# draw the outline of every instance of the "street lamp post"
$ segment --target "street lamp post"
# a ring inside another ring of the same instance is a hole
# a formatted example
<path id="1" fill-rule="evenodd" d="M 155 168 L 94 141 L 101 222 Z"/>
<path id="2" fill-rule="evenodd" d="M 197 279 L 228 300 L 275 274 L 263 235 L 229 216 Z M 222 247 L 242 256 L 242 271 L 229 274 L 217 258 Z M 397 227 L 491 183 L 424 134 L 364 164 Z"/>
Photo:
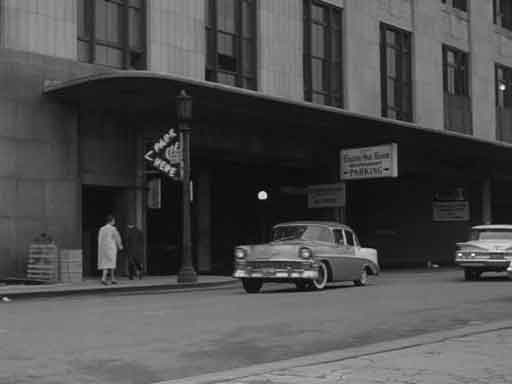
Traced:
<path id="1" fill-rule="evenodd" d="M 190 163 L 190 143 L 191 129 L 190 122 L 192 118 L 192 98 L 187 94 L 185 90 L 182 90 L 176 100 L 176 106 L 178 121 L 178 127 L 182 138 L 183 174 L 182 173 L 183 229 L 182 258 L 181 267 L 178 276 L 178 282 L 183 283 L 188 283 L 197 281 L 197 275 L 194 269 L 192 261 L 191 221 L 191 201 L 190 172 L 191 168 Z"/>

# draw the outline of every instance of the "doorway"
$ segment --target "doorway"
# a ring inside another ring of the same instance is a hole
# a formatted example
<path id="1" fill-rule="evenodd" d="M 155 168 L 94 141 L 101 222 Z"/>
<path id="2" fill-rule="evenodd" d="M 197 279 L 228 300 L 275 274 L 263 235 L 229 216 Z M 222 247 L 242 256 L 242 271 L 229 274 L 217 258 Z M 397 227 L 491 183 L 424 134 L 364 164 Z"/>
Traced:
<path id="1" fill-rule="evenodd" d="M 130 190 L 126 188 L 84 185 L 82 191 L 82 225 L 83 235 L 82 240 L 84 271 L 84 276 L 99 276 L 100 273 L 97 268 L 97 250 L 98 246 L 97 239 L 98 231 L 105 223 L 107 215 L 113 214 L 116 219 L 116 225 L 123 239 L 123 229 L 128 225 L 128 220 L 132 219 L 133 209 L 134 206 L 130 204 Z M 118 257 L 117 273 L 121 275 L 126 274 L 125 268 L 122 257 Z"/>

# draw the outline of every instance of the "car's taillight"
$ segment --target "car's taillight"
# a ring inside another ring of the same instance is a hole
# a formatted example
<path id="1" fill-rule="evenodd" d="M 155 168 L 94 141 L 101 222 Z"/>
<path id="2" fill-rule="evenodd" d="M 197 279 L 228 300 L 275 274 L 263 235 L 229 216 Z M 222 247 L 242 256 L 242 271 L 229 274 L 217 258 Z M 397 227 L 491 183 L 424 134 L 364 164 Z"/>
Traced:
<path id="1" fill-rule="evenodd" d="M 242 248 L 235 248 L 234 253 L 235 258 L 238 259 L 244 259 L 247 255 L 246 251 Z"/>
<path id="2" fill-rule="evenodd" d="M 312 258 L 313 255 L 311 249 L 305 247 L 301 247 L 299 250 L 299 257 L 303 259 L 308 259 Z"/>

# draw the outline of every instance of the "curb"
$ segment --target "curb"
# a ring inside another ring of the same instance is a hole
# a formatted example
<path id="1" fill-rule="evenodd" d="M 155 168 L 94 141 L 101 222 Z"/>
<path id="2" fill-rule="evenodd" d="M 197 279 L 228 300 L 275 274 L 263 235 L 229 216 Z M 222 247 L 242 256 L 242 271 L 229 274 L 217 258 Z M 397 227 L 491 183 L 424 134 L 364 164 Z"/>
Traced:
<path id="1" fill-rule="evenodd" d="M 512 329 L 512 321 L 505 321 L 501 322 L 495 322 L 484 325 L 476 325 L 452 330 L 429 333 L 417 336 L 363 346 L 328 352 L 271 363 L 267 363 L 225 371 L 217 372 L 179 379 L 158 382 L 152 384 L 210 384 L 221 383 L 248 378 L 249 377 L 262 375 L 281 370 L 332 363 L 407 349 L 433 344 L 441 343 L 445 341 L 474 335 L 499 331 L 508 329 Z"/>
<path id="2" fill-rule="evenodd" d="M 110 294 L 121 293 L 152 292 L 160 291 L 179 290 L 206 289 L 227 286 L 237 284 L 238 280 L 233 279 L 233 281 L 229 280 L 215 282 L 183 283 L 162 284 L 156 285 L 126 286 L 120 285 L 113 287 L 87 287 L 65 288 L 52 290 L 7 292 L 1 293 L 0 291 L 0 296 L 7 297 L 10 299 L 26 299 L 48 297 L 77 296 L 84 295 Z"/>

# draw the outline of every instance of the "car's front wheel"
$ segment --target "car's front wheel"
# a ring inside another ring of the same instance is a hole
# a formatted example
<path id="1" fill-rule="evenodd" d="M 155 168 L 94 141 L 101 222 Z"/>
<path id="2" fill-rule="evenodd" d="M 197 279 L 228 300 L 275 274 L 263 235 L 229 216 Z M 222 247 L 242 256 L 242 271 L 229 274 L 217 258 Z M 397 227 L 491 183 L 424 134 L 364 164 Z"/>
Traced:
<path id="1" fill-rule="evenodd" d="M 354 280 L 354 284 L 357 286 L 363 286 L 367 285 L 368 281 L 368 274 L 366 268 L 363 268 L 358 279 Z"/>
<path id="2" fill-rule="evenodd" d="M 247 293 L 258 293 L 261 289 L 263 282 L 261 279 L 252 279 L 244 278 L 243 277 L 242 282 L 243 287 Z"/>
<path id="3" fill-rule="evenodd" d="M 328 272 L 326 264 L 323 262 L 321 262 L 318 269 L 318 274 L 319 274 L 317 279 L 312 280 L 312 288 L 316 290 L 320 290 L 324 289 L 327 283 L 328 277 Z"/>

